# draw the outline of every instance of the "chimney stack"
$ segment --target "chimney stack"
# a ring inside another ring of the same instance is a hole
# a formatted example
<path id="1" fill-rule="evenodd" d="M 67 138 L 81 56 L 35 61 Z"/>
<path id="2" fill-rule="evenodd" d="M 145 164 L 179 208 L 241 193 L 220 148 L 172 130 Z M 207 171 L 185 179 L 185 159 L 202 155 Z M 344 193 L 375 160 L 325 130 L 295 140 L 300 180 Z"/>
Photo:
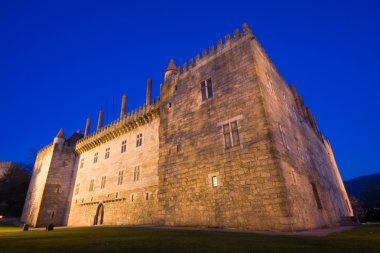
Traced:
<path id="1" fill-rule="evenodd" d="M 89 133 L 90 126 L 91 120 L 90 118 L 87 118 L 86 123 L 85 132 L 84 133 L 84 137 L 86 137 Z"/>
<path id="2" fill-rule="evenodd" d="M 101 109 L 99 112 L 98 122 L 97 127 L 97 132 L 102 126 L 103 114 L 103 110 Z"/>
<path id="3" fill-rule="evenodd" d="M 146 98 L 146 105 L 150 105 L 151 101 L 151 93 L 152 83 L 152 79 L 150 78 L 148 78 L 147 83 Z"/>
<path id="4" fill-rule="evenodd" d="M 120 114 L 120 118 L 123 118 L 125 115 L 126 106 L 126 102 L 127 98 L 125 94 L 123 94 L 122 97 L 121 109 Z"/>

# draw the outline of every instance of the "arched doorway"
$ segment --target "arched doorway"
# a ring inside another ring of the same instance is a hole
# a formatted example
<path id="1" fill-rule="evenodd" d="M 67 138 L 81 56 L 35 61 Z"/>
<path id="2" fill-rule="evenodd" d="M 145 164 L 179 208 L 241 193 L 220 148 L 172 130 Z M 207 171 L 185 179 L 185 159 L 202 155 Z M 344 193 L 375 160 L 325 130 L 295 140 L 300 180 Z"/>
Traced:
<path id="1" fill-rule="evenodd" d="M 104 208 L 103 204 L 99 204 L 99 206 L 97 208 L 96 213 L 94 219 L 94 225 L 101 225 L 103 224 L 104 212 Z"/>

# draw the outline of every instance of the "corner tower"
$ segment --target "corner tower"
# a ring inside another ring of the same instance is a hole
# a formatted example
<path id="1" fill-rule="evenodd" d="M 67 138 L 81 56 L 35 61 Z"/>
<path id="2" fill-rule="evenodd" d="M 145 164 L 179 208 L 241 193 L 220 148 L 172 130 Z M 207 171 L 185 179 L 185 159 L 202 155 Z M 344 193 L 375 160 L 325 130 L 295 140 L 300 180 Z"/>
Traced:
<path id="1" fill-rule="evenodd" d="M 55 137 L 53 142 L 42 149 L 38 152 L 27 196 L 24 207 L 23 213 L 21 218 L 22 222 L 29 224 L 36 227 L 40 227 L 45 226 L 51 223 L 58 226 L 66 225 L 66 212 L 73 174 L 74 167 L 77 161 L 77 156 L 75 152 L 75 145 L 76 141 L 83 137 L 81 133 L 74 133 L 70 138 L 66 139 L 62 128 Z"/>

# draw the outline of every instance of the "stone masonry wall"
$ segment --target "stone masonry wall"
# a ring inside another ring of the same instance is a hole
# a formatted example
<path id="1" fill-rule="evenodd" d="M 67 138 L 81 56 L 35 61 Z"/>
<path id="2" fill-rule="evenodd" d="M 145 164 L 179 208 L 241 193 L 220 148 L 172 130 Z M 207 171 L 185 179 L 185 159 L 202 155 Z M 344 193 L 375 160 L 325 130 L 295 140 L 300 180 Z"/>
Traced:
<path id="1" fill-rule="evenodd" d="M 52 143 L 38 153 L 34 166 L 33 173 L 29 186 L 28 190 L 21 219 L 22 222 L 29 224 L 36 227 L 37 222 L 37 218 L 39 214 L 43 193 L 45 189 L 45 185 L 49 170 L 53 153 L 53 148 Z"/>
<path id="2" fill-rule="evenodd" d="M 279 169 L 274 158 L 261 94 L 259 89 L 250 42 L 253 37 L 248 35 L 233 42 L 229 41 L 219 46 L 217 51 L 197 61 L 195 67 L 190 66 L 188 71 L 180 75 L 169 78 L 161 87 L 161 98 L 162 106 L 160 118 L 159 198 L 161 223 L 173 226 L 193 226 L 224 227 L 261 230 L 289 230 L 286 191 Z M 225 148 L 222 125 L 237 120 L 240 141 L 240 145 L 230 148 Z M 200 83 L 210 77 L 212 81 L 213 98 L 202 101 Z M 212 186 L 212 176 L 217 176 L 218 184 L 217 188 Z"/>
<path id="3" fill-rule="evenodd" d="M 303 116 L 296 104 L 295 99 L 289 87 L 279 74 L 268 58 L 263 50 L 257 42 L 253 41 L 253 45 L 258 77 L 263 94 L 265 108 L 272 133 L 272 137 L 276 156 L 279 162 L 279 166 L 282 170 L 282 176 L 286 183 L 288 200 L 291 211 L 291 215 L 290 224 L 294 230 L 310 229 L 315 228 L 336 225 L 340 220 L 342 216 L 348 216 L 350 212 L 345 202 L 344 196 L 345 192 L 339 184 L 341 180 L 338 170 L 333 168 L 328 152 L 325 147 L 322 137 L 319 132 L 312 129 Z M 315 183 L 321 203 L 322 208 L 318 208 L 317 201 L 315 197 L 311 183 Z"/>
<path id="4" fill-rule="evenodd" d="M 70 210 L 68 214 L 68 226 L 74 226 L 93 225 L 98 206 L 103 205 L 104 209 L 104 215 L 103 224 L 152 224 L 156 222 L 157 209 L 158 159 L 159 138 L 158 137 L 159 119 L 157 118 L 148 124 L 142 125 L 137 128 L 81 154 L 78 158 L 78 164 L 74 172 L 76 176 L 75 181 L 72 188 Z M 140 166 L 140 171 L 139 180 L 134 181 L 134 171 L 136 166 Z M 142 145 L 136 148 L 136 136 L 141 133 L 142 135 Z M 121 148 L 123 140 L 127 141 L 126 151 L 121 154 Z M 118 184 L 119 171 L 123 171 L 123 177 L 122 184 Z M 104 189 L 101 189 L 101 182 L 104 175 L 106 178 Z M 105 152 L 108 147 L 110 149 L 109 158 L 105 160 Z M 90 181 L 94 179 L 93 190 L 90 192 Z M 98 161 L 94 163 L 94 154 L 98 152 Z M 83 168 L 79 167 L 83 158 Z M 76 187 L 80 187 L 78 193 L 76 193 Z"/>

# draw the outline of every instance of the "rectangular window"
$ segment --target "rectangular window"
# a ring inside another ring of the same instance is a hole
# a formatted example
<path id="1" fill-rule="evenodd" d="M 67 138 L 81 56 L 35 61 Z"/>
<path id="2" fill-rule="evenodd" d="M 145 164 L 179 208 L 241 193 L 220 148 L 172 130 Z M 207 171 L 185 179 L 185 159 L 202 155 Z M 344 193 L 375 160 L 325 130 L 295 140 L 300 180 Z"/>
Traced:
<path id="1" fill-rule="evenodd" d="M 202 82 L 201 81 L 201 85 L 202 101 L 213 97 L 213 93 L 212 88 L 211 78 L 206 80 Z"/>
<path id="2" fill-rule="evenodd" d="M 318 191 L 315 183 L 311 183 L 313 192 L 318 208 L 318 209 L 322 209 L 322 206 Z"/>
<path id="3" fill-rule="evenodd" d="M 108 159 L 110 154 L 110 148 L 106 148 L 105 157 L 105 159 Z"/>
<path id="4" fill-rule="evenodd" d="M 146 200 L 149 200 L 149 193 L 146 193 Z"/>
<path id="5" fill-rule="evenodd" d="M 90 182 L 89 191 L 92 192 L 93 190 L 94 184 L 94 180 L 91 180 Z"/>
<path id="6" fill-rule="evenodd" d="M 97 151 L 94 155 L 93 163 L 97 163 L 98 159 L 98 153 Z"/>
<path id="7" fill-rule="evenodd" d="M 281 124 L 279 124 L 280 131 L 283 145 L 286 150 L 289 150 L 289 147 L 286 141 L 285 134 L 283 128 Z"/>
<path id="8" fill-rule="evenodd" d="M 83 168 L 84 164 L 84 159 L 83 157 L 80 161 L 80 168 Z"/>
<path id="9" fill-rule="evenodd" d="M 118 185 L 122 185 L 123 181 L 123 177 L 124 171 L 119 171 L 118 176 Z"/>
<path id="10" fill-rule="evenodd" d="M 126 151 L 126 145 L 127 141 L 125 140 L 122 141 L 121 149 L 121 153 L 127 152 Z"/>
<path id="11" fill-rule="evenodd" d="M 237 146 L 240 145 L 239 133 L 238 130 L 237 121 L 232 121 L 234 122 L 228 123 L 223 125 L 223 132 L 225 143 L 225 148 L 229 148 L 233 146 Z"/>
<path id="12" fill-rule="evenodd" d="M 217 176 L 212 176 L 212 187 L 216 188 L 218 185 Z"/>
<path id="13" fill-rule="evenodd" d="M 137 135 L 136 142 L 136 147 L 138 147 L 142 145 L 142 133 L 141 133 Z"/>
<path id="14" fill-rule="evenodd" d="M 104 189 L 105 188 L 106 180 L 106 176 L 103 176 L 101 182 L 101 189 Z"/>
<path id="15" fill-rule="evenodd" d="M 234 146 L 240 145 L 239 134 L 238 132 L 237 121 L 233 121 L 232 123 L 231 121 L 231 131 L 232 135 L 233 145 Z"/>
<path id="16" fill-rule="evenodd" d="M 78 195 L 79 194 L 80 184 L 77 184 L 75 190 L 75 195 Z"/>
<path id="17" fill-rule="evenodd" d="M 135 182 L 140 180 L 140 166 L 136 166 L 134 169 L 134 180 Z"/>

